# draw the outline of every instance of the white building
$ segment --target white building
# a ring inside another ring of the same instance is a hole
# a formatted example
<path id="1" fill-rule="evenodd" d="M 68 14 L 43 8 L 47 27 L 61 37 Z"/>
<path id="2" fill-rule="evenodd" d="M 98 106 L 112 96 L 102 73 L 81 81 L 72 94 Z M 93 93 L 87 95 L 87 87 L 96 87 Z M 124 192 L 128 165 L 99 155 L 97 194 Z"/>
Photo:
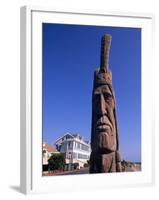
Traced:
<path id="1" fill-rule="evenodd" d="M 84 164 L 90 159 L 90 155 L 91 151 L 90 144 L 88 141 L 84 141 L 82 137 L 78 134 L 74 134 L 66 133 L 66 134 L 58 139 L 55 143 L 57 150 L 65 156 L 66 162 L 67 164 L 72 163 L 79 163 L 79 168 L 84 167 Z"/>

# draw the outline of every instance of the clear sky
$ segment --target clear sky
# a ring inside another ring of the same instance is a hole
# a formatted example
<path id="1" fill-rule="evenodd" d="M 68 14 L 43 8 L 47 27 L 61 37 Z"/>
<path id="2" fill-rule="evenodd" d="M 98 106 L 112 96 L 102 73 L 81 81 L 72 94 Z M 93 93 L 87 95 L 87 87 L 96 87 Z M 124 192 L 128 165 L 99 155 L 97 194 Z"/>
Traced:
<path id="1" fill-rule="evenodd" d="M 110 58 L 109 65 L 113 75 L 113 86 L 116 94 L 118 127 L 119 131 L 119 146 L 122 158 L 129 161 L 141 161 L 141 29 L 137 28 L 113 27 L 88 26 L 78 25 L 50 24 L 43 24 L 43 101 L 43 141 L 53 145 L 55 140 L 67 132 L 74 133 L 78 133 L 87 140 L 90 140 L 91 134 L 91 114 L 92 101 L 91 103 L 93 84 L 93 76 L 95 69 L 99 67 L 100 63 L 100 48 L 102 35 L 107 34 L 112 34 L 112 40 L 110 52 Z"/>

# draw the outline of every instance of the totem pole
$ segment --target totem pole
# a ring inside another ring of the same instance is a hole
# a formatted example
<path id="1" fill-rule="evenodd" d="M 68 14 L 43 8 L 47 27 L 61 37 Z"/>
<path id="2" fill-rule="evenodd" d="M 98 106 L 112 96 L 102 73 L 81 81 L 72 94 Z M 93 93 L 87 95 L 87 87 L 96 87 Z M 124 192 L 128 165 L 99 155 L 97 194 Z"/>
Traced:
<path id="1" fill-rule="evenodd" d="M 100 69 L 97 69 L 94 74 L 94 81 L 92 97 L 92 119 L 91 142 L 91 148 L 92 150 L 90 160 L 90 173 L 98 173 L 121 172 L 121 161 L 119 151 L 119 144 L 117 124 L 116 110 L 116 106 L 115 97 L 112 85 L 112 74 L 109 68 L 109 53 L 111 42 L 111 35 L 103 35 L 101 42 L 101 58 Z"/>

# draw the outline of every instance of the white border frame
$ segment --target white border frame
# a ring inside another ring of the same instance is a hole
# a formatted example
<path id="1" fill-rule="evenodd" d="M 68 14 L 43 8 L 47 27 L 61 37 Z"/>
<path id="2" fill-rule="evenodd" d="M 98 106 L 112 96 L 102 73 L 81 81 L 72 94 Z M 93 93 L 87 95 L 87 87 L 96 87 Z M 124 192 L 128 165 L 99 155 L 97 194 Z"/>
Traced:
<path id="1" fill-rule="evenodd" d="M 153 97 L 152 84 L 152 64 L 152 42 L 153 16 L 149 14 L 123 13 L 100 11 L 86 11 L 74 10 L 74 11 L 50 9 L 51 8 L 27 7 L 21 7 L 21 192 L 25 193 L 50 192 L 75 191 L 93 189 L 98 188 L 103 189 L 114 186 L 134 186 L 146 184 L 147 185 L 154 183 L 154 159 L 153 155 L 154 151 L 154 138 L 153 120 L 153 108 L 152 95 Z M 41 159 L 42 145 L 42 135 L 40 134 L 42 130 L 42 49 L 42 31 L 41 26 L 42 22 L 74 24 L 100 25 L 130 27 L 138 27 L 142 28 L 142 172 L 105 174 L 69 176 L 47 177 L 42 177 L 42 163 Z"/>

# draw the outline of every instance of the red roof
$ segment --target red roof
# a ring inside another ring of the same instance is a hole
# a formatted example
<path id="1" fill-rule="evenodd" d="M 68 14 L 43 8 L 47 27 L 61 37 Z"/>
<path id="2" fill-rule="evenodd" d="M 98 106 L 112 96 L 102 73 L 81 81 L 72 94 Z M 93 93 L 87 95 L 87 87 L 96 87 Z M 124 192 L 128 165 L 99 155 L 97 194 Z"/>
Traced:
<path id="1" fill-rule="evenodd" d="M 55 147 L 54 147 L 50 145 L 45 143 L 43 147 L 44 149 L 45 147 L 47 151 L 51 153 L 58 152 Z"/>

